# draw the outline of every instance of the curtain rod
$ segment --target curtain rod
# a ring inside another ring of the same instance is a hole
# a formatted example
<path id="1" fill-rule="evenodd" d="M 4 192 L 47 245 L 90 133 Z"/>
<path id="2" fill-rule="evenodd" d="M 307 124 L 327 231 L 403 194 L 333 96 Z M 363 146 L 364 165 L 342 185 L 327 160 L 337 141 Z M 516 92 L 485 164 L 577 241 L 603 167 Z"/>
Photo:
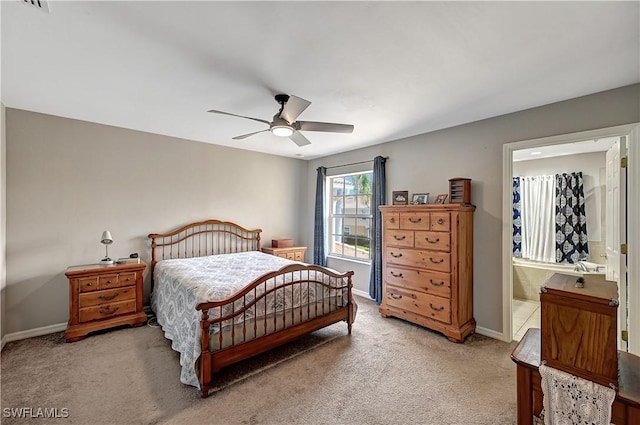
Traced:
<path id="1" fill-rule="evenodd" d="M 326 169 L 330 169 L 344 167 L 349 166 L 356 165 L 373 162 L 375 160 L 366 160 L 368 161 L 363 161 L 346 164 L 339 165 L 328 167 L 326 167 Z M 389 159 L 389 157 L 384 157 L 385 160 Z"/>

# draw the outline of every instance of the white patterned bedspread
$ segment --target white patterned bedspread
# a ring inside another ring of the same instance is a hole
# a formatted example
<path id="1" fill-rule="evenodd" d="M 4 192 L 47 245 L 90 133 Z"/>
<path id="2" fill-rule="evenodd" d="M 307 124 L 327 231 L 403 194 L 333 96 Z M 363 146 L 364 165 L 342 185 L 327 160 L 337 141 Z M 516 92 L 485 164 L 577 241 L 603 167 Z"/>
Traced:
<path id="1" fill-rule="evenodd" d="M 152 295 L 151 305 L 164 332 L 166 337 L 172 341 L 172 348 L 180 353 L 181 381 L 185 384 L 200 387 L 195 368 L 195 364 L 201 353 L 199 320 L 200 312 L 195 308 L 199 302 L 224 300 L 257 278 L 267 273 L 298 262 L 256 251 L 182 259 L 161 260 L 154 266 L 154 291 Z"/>

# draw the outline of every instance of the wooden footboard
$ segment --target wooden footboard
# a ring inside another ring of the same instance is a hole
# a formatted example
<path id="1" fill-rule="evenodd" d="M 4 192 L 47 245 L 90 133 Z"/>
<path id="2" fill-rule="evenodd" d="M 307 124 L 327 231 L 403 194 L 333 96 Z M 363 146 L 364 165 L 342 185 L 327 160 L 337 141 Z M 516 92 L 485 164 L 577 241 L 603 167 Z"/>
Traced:
<path id="1" fill-rule="evenodd" d="M 199 376 L 202 397 L 207 397 L 214 375 L 223 367 L 271 349 L 339 321 L 345 321 L 350 335 L 355 312 L 352 294 L 352 271 L 340 274 L 319 266 L 295 264 L 265 275 L 257 279 L 245 288 L 225 301 L 201 303 L 196 307 L 201 313 L 201 351 Z"/>

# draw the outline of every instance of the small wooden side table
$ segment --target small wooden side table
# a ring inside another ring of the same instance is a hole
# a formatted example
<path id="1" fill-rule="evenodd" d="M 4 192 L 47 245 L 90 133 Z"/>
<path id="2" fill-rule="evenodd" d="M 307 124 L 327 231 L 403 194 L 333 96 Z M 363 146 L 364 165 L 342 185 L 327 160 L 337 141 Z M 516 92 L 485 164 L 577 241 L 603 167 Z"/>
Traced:
<path id="1" fill-rule="evenodd" d="M 64 339 L 68 342 L 74 342 L 85 338 L 89 333 L 122 325 L 140 326 L 146 322 L 147 318 L 143 308 L 143 276 L 146 266 L 144 262 L 137 263 L 104 265 L 95 264 L 69 267 L 65 274 L 69 278 L 70 298 L 70 317 Z"/>
<path id="2" fill-rule="evenodd" d="M 261 248 L 262 252 L 269 254 L 274 255 L 296 261 L 304 262 L 305 258 L 305 254 L 307 249 L 306 247 L 298 246 L 292 246 L 294 247 L 279 248 L 269 247 L 265 247 Z"/>
<path id="3" fill-rule="evenodd" d="M 538 369 L 540 362 L 541 344 L 540 329 L 534 328 L 528 330 L 511 354 L 511 359 L 517 364 L 517 425 L 531 425 L 534 414 L 539 417 L 543 405 L 541 379 Z M 618 425 L 633 425 L 640 424 L 640 357 L 626 352 L 618 351 L 619 385 L 612 408 L 612 422 Z"/>

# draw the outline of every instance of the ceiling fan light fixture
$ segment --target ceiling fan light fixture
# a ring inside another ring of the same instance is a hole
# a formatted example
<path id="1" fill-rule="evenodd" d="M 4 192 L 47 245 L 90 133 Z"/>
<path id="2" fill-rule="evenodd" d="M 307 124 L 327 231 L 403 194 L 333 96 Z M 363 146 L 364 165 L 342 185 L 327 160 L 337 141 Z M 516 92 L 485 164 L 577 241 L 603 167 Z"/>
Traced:
<path id="1" fill-rule="evenodd" d="M 294 131 L 291 127 L 282 125 L 275 125 L 277 126 L 272 126 L 270 130 L 275 135 L 281 137 L 288 137 L 292 135 Z"/>

